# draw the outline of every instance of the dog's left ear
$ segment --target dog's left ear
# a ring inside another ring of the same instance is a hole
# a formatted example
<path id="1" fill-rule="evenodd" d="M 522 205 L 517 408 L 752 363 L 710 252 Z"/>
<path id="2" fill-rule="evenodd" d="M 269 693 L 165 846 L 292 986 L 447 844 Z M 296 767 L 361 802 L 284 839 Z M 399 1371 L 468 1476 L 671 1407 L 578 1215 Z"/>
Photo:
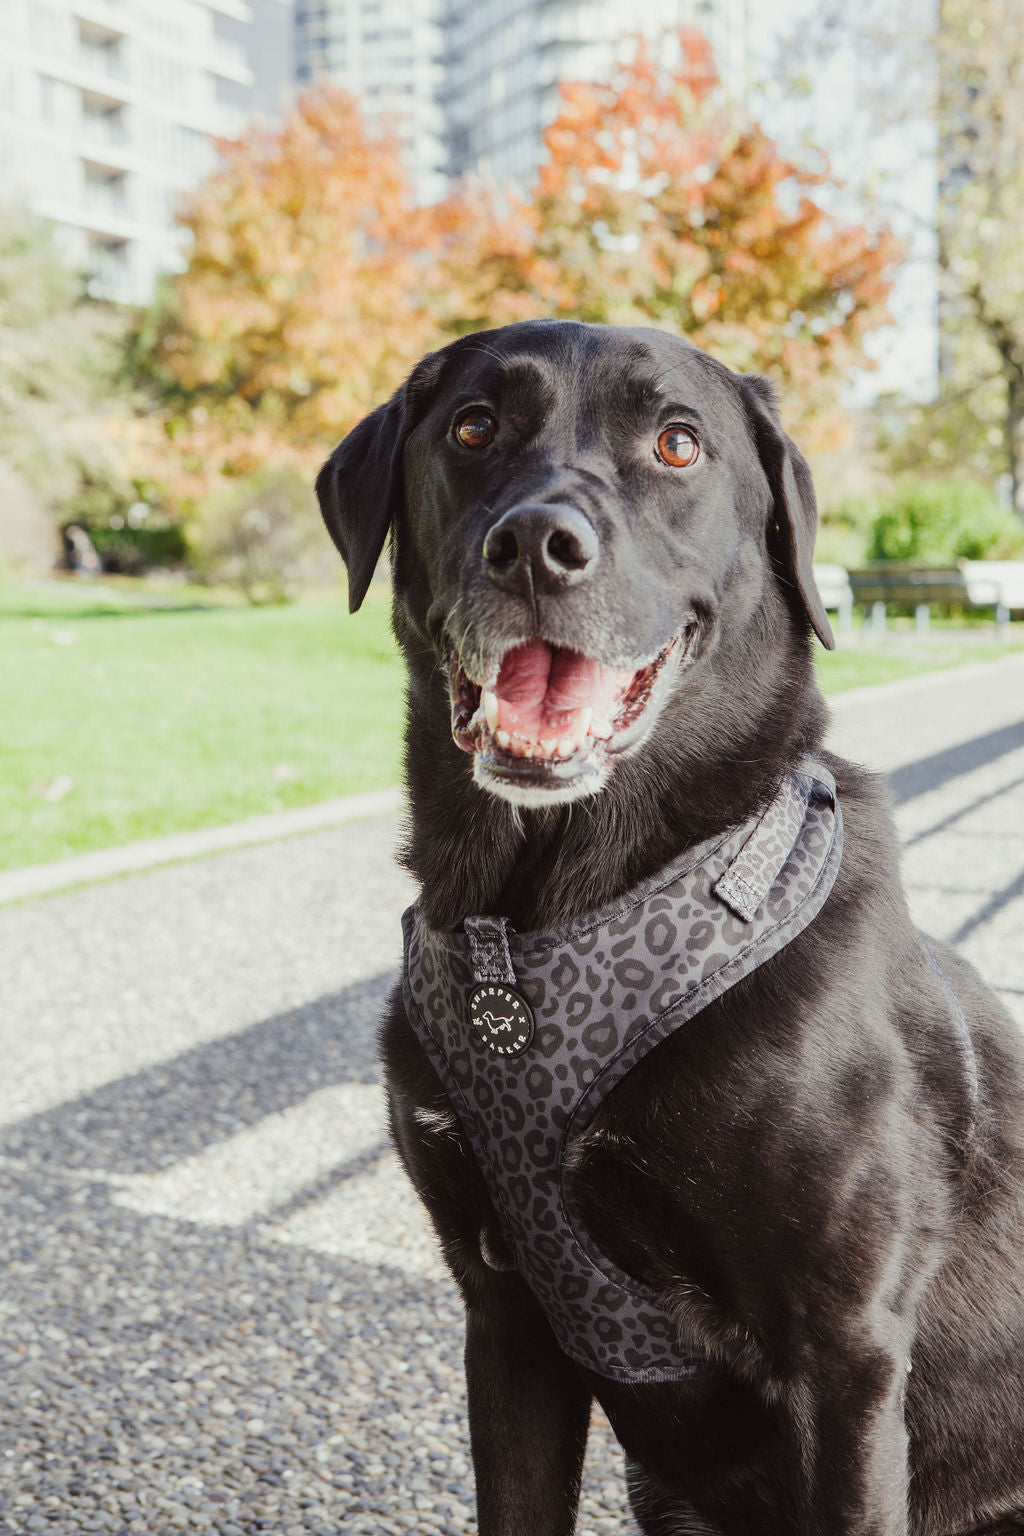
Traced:
<path id="1" fill-rule="evenodd" d="M 322 467 L 316 479 L 316 491 L 325 524 L 346 565 L 349 579 L 349 612 L 357 611 L 365 596 L 391 526 L 403 497 L 402 453 L 407 432 L 406 384 L 388 402 L 376 409 L 347 434 Z"/>
<path id="2" fill-rule="evenodd" d="M 833 633 L 813 576 L 813 551 L 818 519 L 817 503 L 810 469 L 799 450 L 781 427 L 774 389 L 769 380 L 749 374 L 741 379 L 742 392 L 761 461 L 773 495 L 773 515 L 780 539 L 784 561 L 799 593 L 806 614 L 818 637 L 827 649 L 835 649 Z"/>

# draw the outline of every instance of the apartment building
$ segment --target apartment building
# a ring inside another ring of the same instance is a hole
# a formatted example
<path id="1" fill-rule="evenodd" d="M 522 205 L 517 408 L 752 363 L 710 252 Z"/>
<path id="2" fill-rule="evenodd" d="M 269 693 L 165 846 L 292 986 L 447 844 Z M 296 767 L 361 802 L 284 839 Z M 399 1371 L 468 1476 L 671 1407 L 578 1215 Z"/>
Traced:
<path id="1" fill-rule="evenodd" d="M 472 171 L 526 189 L 533 182 L 543 154 L 543 130 L 557 113 L 559 82 L 572 78 L 599 79 L 611 72 L 626 34 L 642 31 L 651 36 L 681 25 L 696 25 L 709 36 L 728 87 L 741 95 L 745 85 L 747 35 L 746 0 L 649 0 L 640 11 L 632 0 L 296 0 L 296 61 L 299 82 L 307 84 L 324 75 L 357 94 L 370 121 L 388 120 L 397 127 L 422 200 L 438 198 L 453 179 Z"/>
<path id="2" fill-rule="evenodd" d="M 490 0 L 447 0 L 444 109 L 447 129 L 448 173 L 454 177 L 473 171 L 526 188 L 534 181 L 543 156 L 543 131 L 557 114 L 560 82 L 572 79 L 607 79 L 621 55 L 624 37 L 640 32 L 652 37 L 687 24 L 698 27 L 712 41 L 718 66 L 729 88 L 739 95 L 744 91 L 746 64 L 746 0 L 649 0 L 641 9 L 631 0 Z"/>
<path id="3" fill-rule="evenodd" d="M 235 136 L 257 105 L 257 78 L 248 55 L 253 12 L 245 0 L 5 0 L 0 9 L 0 198 L 25 200 L 34 211 L 52 222 L 68 259 L 88 274 L 95 294 L 128 303 L 147 300 L 160 273 L 180 267 L 183 238 L 173 219 L 182 195 L 195 186 L 215 163 L 214 136 Z M 286 41 L 290 38 L 290 11 L 278 0 L 259 0 Z M 286 51 L 281 66 L 282 86 L 288 69 Z"/>
<path id="4" fill-rule="evenodd" d="M 300 86 L 308 86 L 325 77 L 358 97 L 370 126 L 386 126 L 398 136 L 419 198 L 426 203 L 442 197 L 447 187 L 448 157 L 444 111 L 444 0 L 295 0 L 295 76 Z"/>

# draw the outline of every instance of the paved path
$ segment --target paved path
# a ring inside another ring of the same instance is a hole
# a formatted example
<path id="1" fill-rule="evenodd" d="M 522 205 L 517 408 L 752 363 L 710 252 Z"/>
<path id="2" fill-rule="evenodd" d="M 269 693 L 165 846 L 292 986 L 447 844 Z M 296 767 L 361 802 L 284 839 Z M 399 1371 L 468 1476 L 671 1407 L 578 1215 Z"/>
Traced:
<path id="1" fill-rule="evenodd" d="M 419 1211 L 386 1146 L 373 1054 L 373 1024 L 398 958 L 398 915 L 411 890 L 392 862 L 396 820 L 382 818 L 114 881 L 0 911 L 0 1155 L 6 1177 L 1 1216 L 9 1260 L 0 1291 L 7 1382 L 0 1414 L 0 1529 L 18 1534 L 219 1532 L 219 1536 L 390 1536 L 403 1530 L 465 1536 L 473 1529 L 460 1368 L 460 1313 Z M 962 944 L 1024 1024 L 1024 663 L 951 674 L 840 702 L 834 736 L 845 751 L 890 771 L 914 910 L 929 931 Z M 629 1531 L 617 1454 L 598 1419 L 590 1448 L 581 1533 L 622 1536 Z"/>

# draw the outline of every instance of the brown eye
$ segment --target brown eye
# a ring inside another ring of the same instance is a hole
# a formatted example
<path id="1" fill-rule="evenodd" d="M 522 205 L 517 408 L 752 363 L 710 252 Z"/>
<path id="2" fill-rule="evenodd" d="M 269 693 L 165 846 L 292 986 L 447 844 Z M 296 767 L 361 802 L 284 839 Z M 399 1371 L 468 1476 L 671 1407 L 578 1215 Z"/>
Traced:
<path id="1" fill-rule="evenodd" d="M 460 419 L 455 428 L 455 435 L 459 442 L 470 448 L 478 448 L 488 445 L 494 438 L 497 428 L 496 419 L 488 412 L 477 410 L 468 413 Z"/>
<path id="2" fill-rule="evenodd" d="M 692 431 L 684 426 L 674 425 L 665 429 L 657 438 L 657 455 L 663 463 L 672 467 L 688 467 L 697 461 L 700 451 L 700 444 Z"/>

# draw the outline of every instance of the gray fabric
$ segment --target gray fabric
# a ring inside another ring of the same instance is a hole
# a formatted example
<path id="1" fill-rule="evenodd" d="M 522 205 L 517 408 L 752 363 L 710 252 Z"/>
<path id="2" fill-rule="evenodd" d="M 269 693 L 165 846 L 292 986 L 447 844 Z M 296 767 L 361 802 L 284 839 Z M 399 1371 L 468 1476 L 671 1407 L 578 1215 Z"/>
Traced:
<path id="1" fill-rule="evenodd" d="M 737 856 L 715 886 L 715 893 L 730 905 L 735 913 L 747 922 L 753 921 L 758 909 L 766 899 L 794 845 L 805 817 L 812 784 L 806 776 L 789 778 L 785 781 Z"/>
<path id="2" fill-rule="evenodd" d="M 813 920 L 832 888 L 842 856 L 842 818 L 828 770 L 809 762 L 785 780 L 764 814 L 681 856 L 672 866 L 607 909 L 589 915 L 560 933 L 506 933 L 514 988 L 533 1011 L 536 1029 L 529 1046 L 516 1057 L 501 1056 L 472 1036 L 469 1003 L 480 981 L 479 923 L 468 918 L 466 935 L 434 932 L 413 906 L 405 915 L 405 990 L 410 1022 L 439 1072 L 475 1152 L 518 1263 L 567 1355 L 603 1376 L 625 1381 L 674 1380 L 708 1367 L 684 1356 L 678 1346 L 671 1318 L 645 1286 L 619 1271 L 592 1243 L 575 1208 L 564 1155 L 569 1138 L 584 1127 L 624 1074 L 661 1041 L 781 948 Z"/>
<path id="3" fill-rule="evenodd" d="M 474 975 L 479 982 L 500 982 L 514 985 L 516 979 L 509 950 L 506 919 L 486 916 L 468 917 L 464 920 L 464 927 L 470 946 Z"/>

